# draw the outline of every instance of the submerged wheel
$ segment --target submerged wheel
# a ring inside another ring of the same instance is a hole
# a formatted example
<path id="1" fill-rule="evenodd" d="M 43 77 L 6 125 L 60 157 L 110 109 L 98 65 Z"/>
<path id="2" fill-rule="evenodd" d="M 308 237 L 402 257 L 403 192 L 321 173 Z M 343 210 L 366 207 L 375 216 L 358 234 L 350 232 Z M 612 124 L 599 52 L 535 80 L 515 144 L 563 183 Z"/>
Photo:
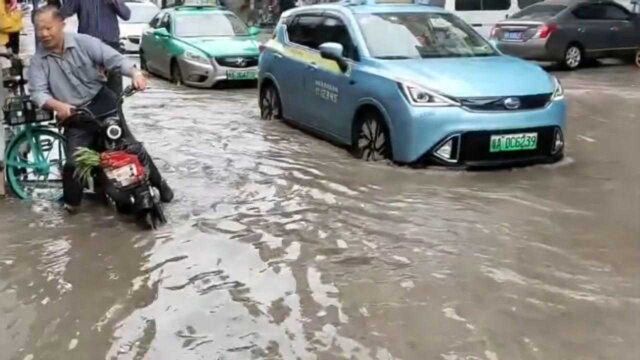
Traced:
<path id="1" fill-rule="evenodd" d="M 10 189 L 19 199 L 30 199 L 59 200 L 63 195 L 62 176 L 63 167 L 66 160 L 65 138 L 60 134 L 51 130 L 35 128 L 31 130 L 31 137 L 25 132 L 21 133 L 11 143 L 6 153 L 5 171 Z"/>
<path id="2" fill-rule="evenodd" d="M 566 69 L 570 70 L 574 70 L 578 68 L 583 64 L 584 60 L 584 54 L 582 49 L 576 44 L 571 44 L 566 48 L 563 60 L 563 65 Z"/>
<path id="3" fill-rule="evenodd" d="M 355 123 L 354 135 L 352 152 L 355 157 L 367 161 L 378 161 L 391 158 L 391 149 L 389 133 L 380 115 L 375 112 L 365 112 Z"/>
<path id="4" fill-rule="evenodd" d="M 261 119 L 266 120 L 277 120 L 282 118 L 282 110 L 280 97 L 277 89 L 272 85 L 267 85 L 262 91 L 260 95 L 260 105 Z"/>
<path id="5" fill-rule="evenodd" d="M 177 61 L 173 61 L 171 65 L 171 81 L 176 85 L 180 86 L 184 84 L 182 73 L 179 65 Z"/>
<path id="6" fill-rule="evenodd" d="M 153 213 L 153 211 L 147 211 L 144 216 L 144 220 L 145 224 L 148 229 L 153 230 L 157 229 L 157 224 L 156 219 Z"/>

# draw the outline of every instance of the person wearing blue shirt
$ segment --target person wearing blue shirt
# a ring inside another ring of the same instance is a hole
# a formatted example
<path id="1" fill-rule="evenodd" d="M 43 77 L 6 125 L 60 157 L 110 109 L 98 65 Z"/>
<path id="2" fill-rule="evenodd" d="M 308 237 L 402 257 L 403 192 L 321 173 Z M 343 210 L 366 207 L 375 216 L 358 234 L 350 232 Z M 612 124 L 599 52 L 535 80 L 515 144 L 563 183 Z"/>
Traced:
<path id="1" fill-rule="evenodd" d="M 60 11 L 65 18 L 77 15 L 78 19 L 78 33 L 92 36 L 101 40 L 106 44 L 115 49 L 121 52 L 119 23 L 118 17 L 124 20 L 129 20 L 132 12 L 123 0 L 65 0 L 62 5 Z M 113 72 L 109 72 L 107 79 L 107 87 L 117 94 L 122 93 L 122 78 L 120 74 Z"/>

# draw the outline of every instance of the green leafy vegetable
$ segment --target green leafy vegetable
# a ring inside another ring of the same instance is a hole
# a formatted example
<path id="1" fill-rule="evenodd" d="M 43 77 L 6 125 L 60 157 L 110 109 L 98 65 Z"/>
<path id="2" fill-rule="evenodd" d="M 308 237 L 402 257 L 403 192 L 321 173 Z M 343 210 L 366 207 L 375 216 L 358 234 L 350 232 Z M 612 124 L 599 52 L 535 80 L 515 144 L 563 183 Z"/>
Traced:
<path id="1" fill-rule="evenodd" d="M 100 154 L 97 152 L 88 148 L 80 147 L 73 155 L 75 160 L 76 166 L 74 173 L 74 177 L 80 181 L 85 184 L 88 182 L 92 175 L 93 169 L 100 165 Z"/>

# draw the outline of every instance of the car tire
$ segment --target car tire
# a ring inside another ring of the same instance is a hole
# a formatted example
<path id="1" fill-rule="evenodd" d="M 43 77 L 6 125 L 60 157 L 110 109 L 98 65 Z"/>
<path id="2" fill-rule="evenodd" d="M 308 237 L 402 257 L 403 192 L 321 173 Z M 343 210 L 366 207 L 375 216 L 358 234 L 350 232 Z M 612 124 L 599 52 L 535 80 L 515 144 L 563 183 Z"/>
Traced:
<path id="1" fill-rule="evenodd" d="M 634 58 L 634 63 L 636 66 L 640 68 L 640 49 L 639 49 L 637 50 L 636 50 Z"/>
<path id="2" fill-rule="evenodd" d="M 573 43 L 568 46 L 564 53 L 562 64 L 565 69 L 570 70 L 574 70 L 579 68 L 583 64 L 585 59 L 584 56 L 584 52 L 581 47 L 577 44 Z"/>
<path id="3" fill-rule="evenodd" d="M 149 72 L 149 70 L 147 64 L 146 58 L 143 52 L 141 50 L 139 54 L 140 60 L 140 66 L 141 70 L 148 72 Z"/>
<path id="4" fill-rule="evenodd" d="M 260 116 L 262 120 L 278 120 L 282 119 L 282 109 L 280 97 L 279 93 L 277 89 L 274 85 L 266 85 L 262 90 L 260 94 Z"/>
<path id="5" fill-rule="evenodd" d="M 354 124 L 352 146 L 352 153 L 354 157 L 366 161 L 380 161 L 392 158 L 392 152 L 389 132 L 385 123 L 381 115 L 374 111 L 365 111 L 356 120 Z"/>
<path id="6" fill-rule="evenodd" d="M 171 64 L 171 80 L 175 85 L 180 86 L 184 84 L 182 73 L 179 65 L 177 61 L 174 60 Z"/>

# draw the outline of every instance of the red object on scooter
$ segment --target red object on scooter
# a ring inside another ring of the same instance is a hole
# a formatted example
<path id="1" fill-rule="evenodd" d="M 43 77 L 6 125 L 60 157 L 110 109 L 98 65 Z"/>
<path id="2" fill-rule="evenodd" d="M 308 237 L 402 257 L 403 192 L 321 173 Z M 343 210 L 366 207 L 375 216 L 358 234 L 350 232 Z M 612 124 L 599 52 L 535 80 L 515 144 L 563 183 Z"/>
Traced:
<path id="1" fill-rule="evenodd" d="M 100 164 L 108 178 L 116 182 L 119 187 L 126 187 L 143 181 L 145 177 L 145 169 L 137 155 L 128 153 L 124 151 L 108 151 L 102 153 L 100 156 Z"/>

